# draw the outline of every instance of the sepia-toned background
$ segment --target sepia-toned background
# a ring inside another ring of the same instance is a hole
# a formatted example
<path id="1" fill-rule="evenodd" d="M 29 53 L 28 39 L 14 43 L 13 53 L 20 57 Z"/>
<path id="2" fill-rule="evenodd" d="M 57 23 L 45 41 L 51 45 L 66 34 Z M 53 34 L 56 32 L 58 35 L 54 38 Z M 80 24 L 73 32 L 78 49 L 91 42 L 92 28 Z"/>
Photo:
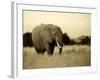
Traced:
<path id="1" fill-rule="evenodd" d="M 56 25 L 60 27 L 63 33 L 67 33 L 68 35 L 71 39 L 75 39 L 76 41 L 80 39 L 80 37 L 84 38 L 89 42 L 89 44 L 87 43 L 86 42 L 84 46 L 83 43 L 77 43 L 70 45 L 65 46 L 64 45 L 63 50 L 61 55 L 58 54 L 58 49 L 59 48 L 55 47 L 54 52 L 55 53 L 51 56 L 48 55 L 46 51 L 45 54 L 40 55 L 36 53 L 36 52 L 34 48 L 35 47 L 31 47 L 27 46 L 23 47 L 23 69 L 27 69 L 44 68 L 48 68 L 65 67 L 69 67 L 86 66 L 91 66 L 91 44 L 90 46 L 91 31 L 90 26 L 91 28 L 91 14 L 81 13 L 75 13 L 55 12 L 37 11 L 23 11 L 23 34 L 27 33 L 27 32 L 31 33 L 34 27 L 43 23 L 44 24 L 52 24 Z M 89 39 L 87 40 L 87 36 Z M 24 41 L 25 37 L 23 40 Z"/>
<path id="2" fill-rule="evenodd" d="M 24 20 L 23 25 L 24 23 L 24 29 L 23 27 L 24 33 L 27 32 L 31 32 L 33 28 L 37 25 L 42 24 L 40 23 L 49 24 L 54 24 L 60 26 L 63 32 L 67 32 L 70 37 L 72 38 L 76 38 L 82 35 L 86 35 L 90 36 L 90 26 L 91 22 L 90 20 L 91 16 L 90 14 L 80 13 L 71 13 L 55 12 L 51 12 L 35 11 L 24 11 L 23 14 Z"/>

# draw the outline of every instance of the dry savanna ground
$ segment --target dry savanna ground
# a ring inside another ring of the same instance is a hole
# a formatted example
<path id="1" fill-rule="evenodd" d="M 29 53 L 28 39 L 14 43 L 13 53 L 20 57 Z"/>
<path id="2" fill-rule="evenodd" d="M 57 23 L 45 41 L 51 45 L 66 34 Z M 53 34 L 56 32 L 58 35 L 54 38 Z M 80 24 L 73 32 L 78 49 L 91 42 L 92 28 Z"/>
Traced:
<path id="1" fill-rule="evenodd" d="M 90 46 L 86 45 L 68 45 L 70 46 L 66 46 L 64 47 L 61 55 L 59 54 L 58 53 L 59 50 L 58 47 L 55 47 L 54 54 L 52 56 L 48 55 L 45 51 L 45 54 L 37 54 L 34 48 L 35 47 L 24 47 L 23 50 L 23 69 L 29 69 L 44 68 L 50 68 L 65 67 L 71 67 L 86 66 L 90 66 L 91 64 L 91 53 Z"/>

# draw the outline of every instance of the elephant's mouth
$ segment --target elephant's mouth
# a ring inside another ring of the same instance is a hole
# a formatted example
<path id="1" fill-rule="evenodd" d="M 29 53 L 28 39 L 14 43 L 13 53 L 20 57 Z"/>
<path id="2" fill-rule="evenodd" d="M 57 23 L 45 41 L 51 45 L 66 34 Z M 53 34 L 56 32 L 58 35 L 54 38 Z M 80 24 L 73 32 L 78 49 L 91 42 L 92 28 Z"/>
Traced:
<path id="1" fill-rule="evenodd" d="M 63 43 L 59 41 L 56 41 L 58 47 L 61 48 L 63 47 Z"/>

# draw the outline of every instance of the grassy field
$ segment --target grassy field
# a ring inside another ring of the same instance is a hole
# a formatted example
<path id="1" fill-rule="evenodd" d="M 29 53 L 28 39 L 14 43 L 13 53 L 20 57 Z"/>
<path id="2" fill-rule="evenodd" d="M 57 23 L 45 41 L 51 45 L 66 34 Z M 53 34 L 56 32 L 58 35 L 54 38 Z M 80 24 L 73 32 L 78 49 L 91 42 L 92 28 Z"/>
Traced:
<path id="1" fill-rule="evenodd" d="M 31 47 L 27 47 L 23 48 L 23 69 L 29 69 L 44 68 L 50 68 L 65 67 L 71 67 L 86 66 L 90 66 L 91 64 L 91 53 L 90 46 L 86 45 L 73 45 L 71 46 L 66 46 L 64 47 L 61 55 L 58 54 L 58 47 L 55 47 L 54 54 L 51 56 L 49 56 L 45 51 L 45 54 L 37 54 L 34 48 L 33 47 L 29 48 Z"/>

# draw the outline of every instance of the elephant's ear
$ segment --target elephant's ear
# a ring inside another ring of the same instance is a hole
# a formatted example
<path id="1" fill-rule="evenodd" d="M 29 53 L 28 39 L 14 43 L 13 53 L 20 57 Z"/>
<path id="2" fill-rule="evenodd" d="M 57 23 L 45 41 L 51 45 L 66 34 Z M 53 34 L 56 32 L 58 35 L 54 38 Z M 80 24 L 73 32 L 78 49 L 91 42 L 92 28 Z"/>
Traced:
<path id="1" fill-rule="evenodd" d="M 49 43 L 53 42 L 52 41 L 52 38 L 51 33 L 48 27 L 43 27 L 45 28 L 41 29 L 40 34 L 42 39 L 48 42 Z"/>

